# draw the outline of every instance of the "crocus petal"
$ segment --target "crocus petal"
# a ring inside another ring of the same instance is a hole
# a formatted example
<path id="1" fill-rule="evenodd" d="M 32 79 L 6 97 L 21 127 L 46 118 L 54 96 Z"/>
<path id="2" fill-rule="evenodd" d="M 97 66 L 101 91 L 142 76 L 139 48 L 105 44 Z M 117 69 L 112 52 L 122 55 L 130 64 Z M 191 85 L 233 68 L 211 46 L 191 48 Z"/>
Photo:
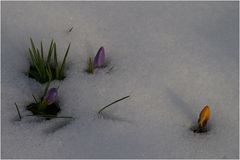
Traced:
<path id="1" fill-rule="evenodd" d="M 43 99 L 48 103 L 46 104 L 50 105 L 56 101 L 57 97 L 57 88 L 52 88 L 48 91 L 47 96 Z"/>
<path id="2" fill-rule="evenodd" d="M 210 117 L 210 107 L 206 105 L 202 110 L 199 116 L 198 122 L 199 128 L 201 128 L 205 127 L 205 126 L 207 123 Z"/>
<path id="3" fill-rule="evenodd" d="M 99 67 L 103 67 L 105 62 L 105 54 L 104 47 L 101 47 L 98 51 L 94 59 L 94 67 L 98 68 Z"/>

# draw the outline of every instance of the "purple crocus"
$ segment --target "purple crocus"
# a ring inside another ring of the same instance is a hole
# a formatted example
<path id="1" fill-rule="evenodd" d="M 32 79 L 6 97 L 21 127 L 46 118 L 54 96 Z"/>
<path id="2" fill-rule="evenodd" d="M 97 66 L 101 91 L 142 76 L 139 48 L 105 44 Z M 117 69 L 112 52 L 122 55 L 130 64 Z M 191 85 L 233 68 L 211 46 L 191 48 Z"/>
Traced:
<path id="1" fill-rule="evenodd" d="M 105 60 L 105 54 L 104 47 L 100 47 L 100 48 L 97 53 L 94 59 L 94 67 L 96 68 L 100 68 L 104 66 Z"/>
<path id="2" fill-rule="evenodd" d="M 44 101 L 48 104 L 46 105 L 50 105 L 56 101 L 57 97 L 57 90 L 59 89 L 55 88 L 51 88 L 48 92 L 44 99 Z"/>

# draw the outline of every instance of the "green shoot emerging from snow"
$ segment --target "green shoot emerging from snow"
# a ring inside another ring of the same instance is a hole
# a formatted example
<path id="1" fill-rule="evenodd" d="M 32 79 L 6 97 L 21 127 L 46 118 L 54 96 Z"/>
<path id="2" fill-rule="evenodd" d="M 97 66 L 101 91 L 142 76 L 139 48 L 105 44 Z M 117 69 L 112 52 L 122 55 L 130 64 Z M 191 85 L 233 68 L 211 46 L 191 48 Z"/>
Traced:
<path id="1" fill-rule="evenodd" d="M 73 118 L 69 116 L 57 116 L 57 115 L 60 111 L 61 110 L 58 104 L 57 99 L 58 92 L 59 86 L 57 88 L 53 88 L 53 87 L 49 89 L 51 81 L 51 78 L 46 85 L 44 92 L 41 98 L 36 98 L 33 94 L 32 96 L 34 100 L 34 102 L 26 106 L 26 109 L 32 112 L 32 115 L 28 115 L 26 116 L 31 116 L 42 117 L 46 119 L 47 120 L 49 120 L 53 118 Z M 19 110 L 18 106 L 15 102 L 16 109 L 20 120 L 22 119 L 22 117 Z"/>
<path id="2" fill-rule="evenodd" d="M 88 61 L 88 67 L 86 71 L 90 74 L 93 74 L 94 72 L 94 65 L 92 61 L 92 60 L 91 56 Z"/>
<path id="3" fill-rule="evenodd" d="M 60 108 L 57 102 L 57 93 L 58 88 L 49 88 L 51 81 L 49 81 L 46 85 L 44 92 L 41 98 L 37 99 L 33 94 L 34 102 L 30 104 L 27 106 L 27 110 L 31 111 L 33 114 L 34 115 L 38 115 L 47 116 L 45 115 L 56 117 L 58 113 L 59 111 L 60 113 Z M 50 118 L 52 117 L 48 117 L 48 119 Z"/>
<path id="4" fill-rule="evenodd" d="M 53 39 L 49 47 L 48 54 L 46 58 L 44 56 L 43 45 L 41 41 L 41 45 L 40 49 L 36 48 L 32 38 L 30 38 L 31 44 L 31 48 L 29 48 L 29 52 L 31 61 L 30 68 L 28 73 L 29 77 L 33 78 L 42 83 L 48 82 L 51 78 L 51 80 L 58 79 L 56 80 L 61 80 L 65 78 L 64 73 L 66 60 L 70 47 L 70 43 L 68 46 L 67 50 L 66 50 L 64 58 L 61 64 L 58 63 L 57 56 L 56 41 L 55 43 Z M 53 59 L 52 57 L 53 54 Z"/>

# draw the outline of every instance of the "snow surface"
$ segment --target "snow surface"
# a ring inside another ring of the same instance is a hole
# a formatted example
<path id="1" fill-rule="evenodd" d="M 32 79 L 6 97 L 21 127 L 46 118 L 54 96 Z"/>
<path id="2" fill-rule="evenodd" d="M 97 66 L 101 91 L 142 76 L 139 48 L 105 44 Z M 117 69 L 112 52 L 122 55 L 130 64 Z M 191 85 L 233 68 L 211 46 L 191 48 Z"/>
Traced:
<path id="1" fill-rule="evenodd" d="M 239 137 L 238 98 L 238 34 L 238 2 L 2 2 L 2 26 L 1 103 L 1 149 L 2 158 L 239 158 L 238 141 Z M 59 92 L 59 100 L 62 110 L 59 115 L 68 116 L 73 116 L 75 120 L 63 119 L 56 119 L 47 121 L 31 117 L 24 117 L 21 121 L 17 121 L 18 116 L 13 103 L 18 102 L 22 115 L 31 114 L 23 107 L 33 101 L 32 94 L 40 97 L 45 87 L 24 74 L 28 70 L 29 62 L 28 48 L 31 36 L 37 44 L 42 40 L 46 49 L 53 37 L 57 43 L 57 49 L 62 59 L 69 42 L 72 44 L 67 62 L 66 80 L 62 81 L 54 81 L 51 86 L 60 85 Z M 108 67 L 91 76 L 84 72 L 87 62 L 87 58 L 96 54 L 100 46 L 104 46 L 109 63 Z M 210 131 L 204 134 L 194 134 L 189 128 L 197 122 L 199 113 L 205 104 L 211 105 L 212 113 L 210 124 Z M 130 98 L 116 104 L 105 110 L 105 118 L 98 118 L 96 112 L 103 106 L 129 94 Z M 72 32 L 66 32 L 73 26 Z M 115 67 L 107 73 L 112 66 Z"/>

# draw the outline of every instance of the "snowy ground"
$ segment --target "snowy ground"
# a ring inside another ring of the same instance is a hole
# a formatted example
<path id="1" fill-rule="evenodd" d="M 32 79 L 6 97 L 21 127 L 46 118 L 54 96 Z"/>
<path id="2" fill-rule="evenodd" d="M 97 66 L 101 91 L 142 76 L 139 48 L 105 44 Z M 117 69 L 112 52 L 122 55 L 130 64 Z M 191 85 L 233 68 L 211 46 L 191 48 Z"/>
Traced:
<path id="1" fill-rule="evenodd" d="M 238 158 L 239 121 L 238 114 L 238 42 L 238 2 L 2 2 L 2 10 L 1 95 L 1 136 L 2 158 Z M 48 48 L 51 38 L 56 39 L 58 52 L 62 58 L 69 42 L 72 43 L 68 59 L 66 77 L 65 81 L 54 81 L 52 86 L 60 85 L 59 94 L 59 99 L 62 110 L 61 115 L 75 117 L 72 121 L 65 119 L 56 119 L 47 121 L 25 116 L 22 121 L 18 122 L 14 102 L 18 102 L 22 115 L 30 114 L 23 107 L 33 101 L 32 94 L 41 95 L 44 87 L 34 80 L 30 79 L 24 74 L 29 68 L 28 53 L 30 35 L 38 45 L 41 39 Z M 110 62 L 109 67 L 115 66 L 110 73 L 106 73 L 108 69 L 100 70 L 94 75 L 89 75 L 84 72 L 88 56 L 94 56 L 101 45 L 105 47 L 107 57 Z M 189 129 L 197 121 L 199 112 L 205 104 L 211 105 L 212 115 L 210 122 L 211 130 L 205 134 L 195 134 Z M 105 111 L 106 119 L 99 119 L 96 113 L 100 107 L 131 93 L 130 98 L 116 104 Z M 66 31 L 74 26 L 72 33 Z"/>

